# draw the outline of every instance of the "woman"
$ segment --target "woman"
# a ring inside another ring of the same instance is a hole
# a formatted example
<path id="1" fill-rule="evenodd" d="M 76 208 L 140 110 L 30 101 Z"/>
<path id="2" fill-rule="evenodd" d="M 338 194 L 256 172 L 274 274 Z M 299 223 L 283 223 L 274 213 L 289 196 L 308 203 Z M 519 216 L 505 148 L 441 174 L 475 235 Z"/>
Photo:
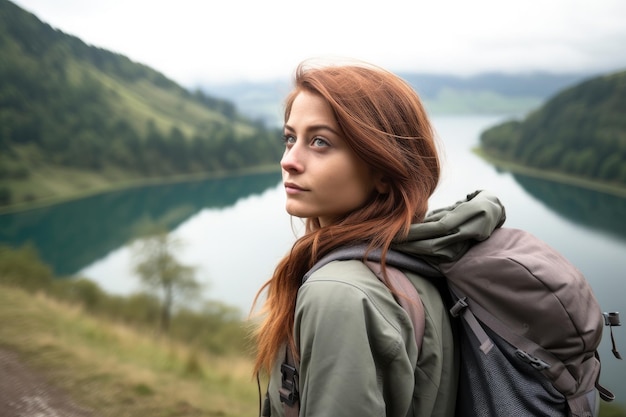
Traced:
<path id="1" fill-rule="evenodd" d="M 425 333 L 419 350 L 407 313 L 394 298 L 395 290 L 381 280 L 360 260 L 334 261 L 317 270 L 302 284 L 302 277 L 321 257 L 340 247 L 362 243 L 383 253 L 382 266 L 389 247 L 438 259 L 437 245 L 430 246 L 443 235 L 423 226 L 429 199 L 438 184 L 440 167 L 433 130 L 418 96 L 406 82 L 385 70 L 367 65 L 346 65 L 309 68 L 301 64 L 296 72 L 295 87 L 286 100 L 284 132 L 285 151 L 281 161 L 287 213 L 307 220 L 305 231 L 277 266 L 272 277 L 260 291 L 267 290 L 263 321 L 257 331 L 256 375 L 267 372 L 270 379 L 264 415 L 282 416 L 294 410 L 281 403 L 281 390 L 284 402 L 293 381 L 299 396 L 294 401 L 300 416 L 454 416 L 457 372 L 452 328 L 447 310 L 437 289 L 425 279 L 413 273 L 406 272 L 419 293 L 426 315 Z M 283 364 L 289 352 L 299 361 L 294 379 L 289 374 L 283 382 L 281 370 L 290 373 Z M 453 230 L 443 232 L 448 236 L 464 226 L 456 224 Z"/>

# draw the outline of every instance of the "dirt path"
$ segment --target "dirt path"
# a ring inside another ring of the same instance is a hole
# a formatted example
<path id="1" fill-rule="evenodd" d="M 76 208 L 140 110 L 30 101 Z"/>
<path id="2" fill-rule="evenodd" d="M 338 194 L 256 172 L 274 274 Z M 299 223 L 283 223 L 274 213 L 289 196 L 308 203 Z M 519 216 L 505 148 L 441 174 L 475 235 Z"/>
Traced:
<path id="1" fill-rule="evenodd" d="M 97 417 L 94 412 L 76 405 L 66 394 L 59 389 L 47 383 L 43 377 L 20 362 L 18 356 L 14 353 L 0 348 L 0 417 Z"/>

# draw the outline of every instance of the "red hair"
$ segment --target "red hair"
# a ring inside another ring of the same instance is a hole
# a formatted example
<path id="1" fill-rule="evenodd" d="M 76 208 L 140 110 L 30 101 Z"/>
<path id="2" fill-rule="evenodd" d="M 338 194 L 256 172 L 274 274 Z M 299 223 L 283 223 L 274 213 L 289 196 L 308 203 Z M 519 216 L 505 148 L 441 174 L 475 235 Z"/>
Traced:
<path id="1" fill-rule="evenodd" d="M 434 132 L 418 95 L 405 81 L 393 74 L 377 67 L 357 65 L 330 66 L 310 69 L 301 63 L 296 72 L 294 88 L 286 99 L 285 122 L 289 117 L 291 106 L 298 93 L 305 91 L 321 96 L 332 108 L 344 139 L 359 158 L 366 162 L 374 172 L 382 172 L 389 187 L 388 193 L 382 194 L 375 191 L 361 208 L 346 214 L 334 224 L 321 228 L 316 218 L 307 219 L 304 235 L 296 241 L 291 250 L 278 264 L 271 279 L 264 284 L 256 298 L 266 289 L 267 298 L 262 311 L 264 318 L 256 333 L 257 349 L 254 372 L 270 372 L 280 348 L 287 342 L 296 353 L 293 332 L 296 297 L 303 276 L 314 263 L 327 253 L 340 246 L 364 241 L 371 248 L 381 248 L 385 255 L 393 240 L 405 238 L 412 223 L 422 221 L 428 208 L 428 200 L 439 182 L 440 166 Z"/>

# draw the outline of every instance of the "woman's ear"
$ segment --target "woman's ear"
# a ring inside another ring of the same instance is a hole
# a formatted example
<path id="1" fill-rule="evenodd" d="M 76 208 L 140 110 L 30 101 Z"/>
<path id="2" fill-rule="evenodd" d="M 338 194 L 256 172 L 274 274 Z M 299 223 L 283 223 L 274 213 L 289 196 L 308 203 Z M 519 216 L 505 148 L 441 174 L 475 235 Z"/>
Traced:
<path id="1" fill-rule="evenodd" d="M 381 194 L 388 194 L 390 190 L 390 185 L 388 179 L 384 175 L 379 173 L 374 176 L 374 186 L 377 192 Z"/>

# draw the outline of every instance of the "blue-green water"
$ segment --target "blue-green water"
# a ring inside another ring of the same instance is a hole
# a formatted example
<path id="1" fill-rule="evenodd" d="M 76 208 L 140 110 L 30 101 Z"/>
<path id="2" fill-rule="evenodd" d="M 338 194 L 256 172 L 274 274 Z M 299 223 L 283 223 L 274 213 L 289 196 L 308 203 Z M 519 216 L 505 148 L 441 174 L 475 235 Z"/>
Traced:
<path id="1" fill-rule="evenodd" d="M 0 241 L 9 242 L 15 245 L 31 242 L 39 249 L 41 257 L 54 268 L 55 273 L 59 275 L 75 274 L 86 266 L 98 260 L 108 253 L 128 243 L 146 221 L 163 222 L 171 231 L 205 208 L 220 210 L 232 207 L 238 200 L 258 194 L 276 185 L 280 178 L 279 173 L 240 177 L 147 186 L 108 193 L 66 203 L 20 213 L 0 216 Z"/>
<path id="2" fill-rule="evenodd" d="M 154 186 L 121 191 L 18 214 L 0 216 L 0 241 L 16 245 L 32 240 L 44 260 L 52 265 L 58 274 L 87 276 L 110 292 L 126 294 L 139 289 L 138 280 L 132 273 L 133 251 L 128 243 L 137 229 L 146 219 L 165 222 L 185 246 L 179 255 L 182 262 L 197 267 L 197 278 L 206 284 L 205 297 L 219 300 L 247 311 L 257 290 L 270 275 L 275 264 L 288 249 L 301 223 L 289 218 L 283 210 L 284 196 L 278 173 Z M 626 311 L 626 199 L 579 188 L 497 171 L 471 152 L 481 130 L 499 121 L 498 117 L 480 116 L 437 117 L 433 121 L 444 148 L 444 173 L 441 184 L 431 201 L 431 208 L 451 204 L 477 189 L 488 189 L 499 195 L 507 210 L 507 226 L 526 229 L 546 241 L 566 256 L 587 276 L 604 311 Z M 618 393 L 618 402 L 626 406 L 626 363 L 612 358 L 607 330 L 600 349 L 603 365 L 603 383 Z M 626 328 L 615 328 L 616 339 L 622 354 L 626 356 Z"/>

